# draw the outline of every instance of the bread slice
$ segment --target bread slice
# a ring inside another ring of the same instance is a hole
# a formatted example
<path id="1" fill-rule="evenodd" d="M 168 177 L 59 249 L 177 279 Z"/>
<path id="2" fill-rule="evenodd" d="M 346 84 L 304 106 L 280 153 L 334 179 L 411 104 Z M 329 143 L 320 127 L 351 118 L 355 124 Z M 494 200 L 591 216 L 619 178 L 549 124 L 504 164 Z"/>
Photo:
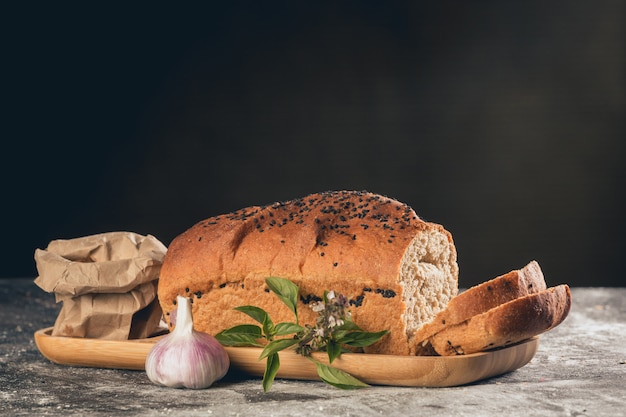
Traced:
<path id="1" fill-rule="evenodd" d="M 456 325 L 448 326 L 428 339 L 429 343 L 438 355 L 451 355 L 468 354 L 502 347 L 522 341 L 547 331 L 561 323 L 567 316 L 571 307 L 571 294 L 568 286 L 563 284 L 507 302 Z"/>
<path id="2" fill-rule="evenodd" d="M 252 323 L 251 319 L 232 308 L 244 305 L 253 305 L 265 309 L 275 323 L 294 320 L 293 314 L 267 288 L 264 278 L 272 276 L 289 279 L 300 287 L 298 310 L 300 324 L 314 324 L 316 315 L 309 306 L 312 300 L 321 299 L 325 290 L 339 292 L 348 298 L 354 322 L 367 331 L 390 330 L 388 334 L 366 352 L 407 355 L 415 352 L 413 335 L 423 324 L 432 320 L 458 292 L 458 269 L 456 251 L 451 234 L 440 225 L 421 220 L 409 206 L 387 197 L 367 192 L 353 191 L 333 191 L 314 194 L 294 200 L 247 208 L 201 221 L 174 239 L 169 246 L 160 274 L 158 296 L 167 321 L 171 324 L 177 295 L 193 297 L 193 312 L 196 329 L 212 334 L 237 324 Z"/>
<path id="3" fill-rule="evenodd" d="M 521 269 L 513 271 L 472 287 L 456 296 L 450 301 L 445 309 L 438 313 L 432 321 L 426 324 L 415 333 L 417 355 L 431 354 L 431 350 L 426 342 L 431 336 L 441 331 L 445 328 L 465 321 L 476 315 L 483 313 L 503 303 L 546 289 L 546 285 L 543 273 L 538 263 L 533 260 Z"/>

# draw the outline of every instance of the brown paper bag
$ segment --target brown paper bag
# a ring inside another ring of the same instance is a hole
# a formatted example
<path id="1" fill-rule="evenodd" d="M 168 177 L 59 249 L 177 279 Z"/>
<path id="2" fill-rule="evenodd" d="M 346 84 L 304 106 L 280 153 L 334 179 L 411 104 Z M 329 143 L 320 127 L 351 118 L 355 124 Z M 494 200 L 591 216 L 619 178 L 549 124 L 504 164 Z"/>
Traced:
<path id="1" fill-rule="evenodd" d="M 151 235 L 145 236 L 130 232 L 112 232 L 72 239 L 51 241 L 45 250 L 37 249 L 34 254 L 39 275 L 34 282 L 47 292 L 54 293 L 57 301 L 64 303 L 54 326 L 52 335 L 117 340 L 144 338 L 158 331 L 162 313 L 156 296 L 158 278 L 166 247 Z"/>

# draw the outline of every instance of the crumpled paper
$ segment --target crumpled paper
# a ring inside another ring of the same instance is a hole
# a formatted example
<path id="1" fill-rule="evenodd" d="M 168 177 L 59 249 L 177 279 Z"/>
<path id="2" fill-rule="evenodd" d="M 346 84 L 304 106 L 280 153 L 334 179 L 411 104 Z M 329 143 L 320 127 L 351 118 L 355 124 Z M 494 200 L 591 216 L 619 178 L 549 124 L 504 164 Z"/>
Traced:
<path id="1" fill-rule="evenodd" d="M 52 336 L 62 336 L 119 340 L 145 338 L 159 331 L 162 312 L 157 297 L 157 286 L 161 265 L 167 249 L 161 242 L 151 235 L 144 236 L 131 232 L 110 232 L 80 238 L 51 241 L 45 250 L 37 249 L 34 254 L 38 272 L 35 282 L 43 290 L 55 294 L 56 301 L 63 303 L 52 332 Z"/>

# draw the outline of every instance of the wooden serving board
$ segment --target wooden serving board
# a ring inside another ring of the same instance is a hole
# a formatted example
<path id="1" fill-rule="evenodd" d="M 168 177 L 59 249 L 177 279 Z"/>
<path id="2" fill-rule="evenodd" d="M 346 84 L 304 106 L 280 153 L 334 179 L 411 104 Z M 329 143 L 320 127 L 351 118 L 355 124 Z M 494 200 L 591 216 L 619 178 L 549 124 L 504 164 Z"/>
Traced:
<path id="1" fill-rule="evenodd" d="M 498 350 L 458 356 L 406 356 L 351 353 L 345 353 L 333 362 L 333 366 L 349 373 L 367 383 L 375 385 L 409 386 L 414 387 L 446 387 L 462 385 L 510 372 L 524 366 L 534 357 L 539 345 L 539 338 L 535 337 L 518 344 Z M 144 370 L 145 360 L 151 348 L 162 336 L 145 339 L 119 341 L 51 336 L 52 328 L 37 330 L 34 336 L 36 344 L 43 356 L 55 363 L 63 365 L 121 369 Z M 310 380 L 319 380 L 314 363 L 290 350 L 279 352 L 281 365 L 276 378 Z M 263 376 L 265 360 L 259 361 L 260 348 L 250 347 L 225 347 L 231 361 L 231 368 L 255 376 Z M 328 365 L 327 355 L 323 353 L 313 353 L 314 358 Z"/>

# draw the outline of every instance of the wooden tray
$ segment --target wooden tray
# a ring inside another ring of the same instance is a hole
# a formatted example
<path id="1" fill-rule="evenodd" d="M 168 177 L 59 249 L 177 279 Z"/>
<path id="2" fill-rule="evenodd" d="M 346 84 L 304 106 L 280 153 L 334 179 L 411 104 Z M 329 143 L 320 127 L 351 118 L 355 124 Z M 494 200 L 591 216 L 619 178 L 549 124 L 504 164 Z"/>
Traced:
<path id="1" fill-rule="evenodd" d="M 460 356 L 405 356 L 350 353 L 343 354 L 332 363 L 334 367 L 341 369 L 370 384 L 421 387 L 446 387 L 463 385 L 516 370 L 525 365 L 534 357 L 539 345 L 539 337 L 534 338 L 506 348 L 492 351 Z M 34 335 L 36 344 L 43 356 L 55 363 L 63 365 L 121 369 L 144 370 L 144 365 L 148 352 L 160 337 L 125 341 L 119 341 L 51 336 L 52 328 L 37 330 Z M 319 380 L 315 366 L 311 361 L 292 351 L 288 350 L 279 352 L 281 365 L 276 378 L 311 380 Z M 260 348 L 250 347 L 225 347 L 231 359 L 231 370 L 235 370 L 256 376 L 263 376 L 265 360 L 259 361 Z M 326 353 L 314 353 L 314 357 L 321 362 L 328 363 Z"/>

